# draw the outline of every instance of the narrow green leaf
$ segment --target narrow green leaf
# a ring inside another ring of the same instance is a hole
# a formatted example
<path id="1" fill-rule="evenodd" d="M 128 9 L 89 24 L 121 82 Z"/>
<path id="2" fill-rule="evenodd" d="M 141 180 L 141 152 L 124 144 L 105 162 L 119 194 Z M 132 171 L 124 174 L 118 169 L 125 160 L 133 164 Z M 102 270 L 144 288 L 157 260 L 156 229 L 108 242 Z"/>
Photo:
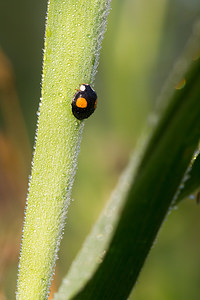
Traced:
<path id="1" fill-rule="evenodd" d="M 185 76 L 186 82 L 185 87 L 175 92 L 173 96 L 168 92 L 171 98 L 149 142 L 136 172 L 133 172 L 133 165 L 121 181 L 111 202 L 102 215 L 87 240 L 56 295 L 54 300 L 79 299 L 106 299 L 126 299 L 135 283 L 160 227 L 172 205 L 174 197 L 196 149 L 200 135 L 200 103 L 199 99 L 200 91 L 200 59 L 194 62 Z M 182 76 L 192 57 L 192 52 L 189 57 L 185 57 L 183 67 L 179 68 L 175 78 Z M 199 30 L 195 42 L 199 41 Z M 110 235 L 105 231 L 111 227 Z M 103 240 L 100 246 L 99 237 Z M 110 246 L 106 247 L 111 238 Z M 115 197 L 118 192 L 119 198 Z M 117 214 L 111 217 L 112 213 Z"/>
<path id="2" fill-rule="evenodd" d="M 76 120 L 71 111 L 71 102 L 76 88 L 83 83 L 89 84 L 93 82 L 98 61 L 99 51 L 105 27 L 109 6 L 109 0 L 73 0 L 69 1 L 61 0 L 51 0 L 49 4 L 46 31 L 44 58 L 42 92 L 42 97 L 39 116 L 36 147 L 35 148 L 34 161 L 30 183 L 21 251 L 18 280 L 17 299 L 34 300 L 47 298 L 59 246 L 66 213 L 70 200 L 70 194 L 76 168 L 77 158 L 83 126 L 84 122 Z"/>
<path id="3" fill-rule="evenodd" d="M 108 250 L 102 262 L 92 278 L 81 292 L 72 299 L 126 299 L 131 291 L 159 229 L 169 210 L 177 189 L 197 147 L 200 134 L 200 103 L 199 99 L 200 91 L 200 60 L 197 61 L 193 69 L 186 77 L 187 82 L 185 88 L 176 92 L 171 104 L 160 123 L 145 154 L 137 173 L 137 176 L 130 190 L 115 233 Z"/>

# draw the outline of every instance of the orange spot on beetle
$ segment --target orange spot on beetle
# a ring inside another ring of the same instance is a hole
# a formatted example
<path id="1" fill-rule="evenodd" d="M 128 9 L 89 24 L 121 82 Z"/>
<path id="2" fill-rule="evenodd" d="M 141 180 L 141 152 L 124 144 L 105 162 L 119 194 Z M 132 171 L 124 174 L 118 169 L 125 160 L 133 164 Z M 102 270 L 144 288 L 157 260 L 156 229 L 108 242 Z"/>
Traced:
<path id="1" fill-rule="evenodd" d="M 86 99 L 81 97 L 82 98 L 78 98 L 76 102 L 76 106 L 80 108 L 86 108 L 87 107 L 87 103 Z"/>

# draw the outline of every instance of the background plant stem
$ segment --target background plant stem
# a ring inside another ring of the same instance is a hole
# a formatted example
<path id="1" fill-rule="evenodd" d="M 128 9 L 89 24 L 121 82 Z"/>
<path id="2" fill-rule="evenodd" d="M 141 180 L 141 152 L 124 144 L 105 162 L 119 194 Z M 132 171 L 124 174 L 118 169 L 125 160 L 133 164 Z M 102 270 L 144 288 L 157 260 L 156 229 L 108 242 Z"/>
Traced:
<path id="1" fill-rule="evenodd" d="M 93 80 L 97 65 L 100 45 L 102 39 L 109 7 L 109 1 L 75 0 L 70 1 L 58 0 L 51 0 L 49 3 L 45 43 L 42 91 L 37 136 L 32 173 L 30 183 L 20 260 L 17 296 L 18 300 L 27 299 L 43 299 L 47 298 L 59 246 L 67 208 L 70 201 L 70 194 L 76 168 L 83 123 L 75 119 L 71 111 L 71 102 L 76 89 L 82 83 L 90 84 Z"/>

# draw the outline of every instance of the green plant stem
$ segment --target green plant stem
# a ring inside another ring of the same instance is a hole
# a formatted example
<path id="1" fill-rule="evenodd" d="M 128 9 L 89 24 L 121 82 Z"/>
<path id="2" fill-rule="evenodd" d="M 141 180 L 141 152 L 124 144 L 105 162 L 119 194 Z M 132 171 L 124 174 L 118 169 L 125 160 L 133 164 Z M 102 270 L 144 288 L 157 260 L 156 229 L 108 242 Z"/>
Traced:
<path id="1" fill-rule="evenodd" d="M 22 300 L 46 299 L 48 297 L 49 289 L 59 246 L 67 208 L 69 204 L 71 188 L 75 174 L 82 130 L 84 123 L 75 119 L 71 111 L 71 102 L 76 89 L 82 83 L 90 83 L 94 80 L 98 59 L 99 51 L 109 7 L 109 1 L 75 0 L 68 1 L 60 0 L 51 0 L 49 4 L 46 31 L 43 72 L 42 95 L 41 100 L 36 144 L 25 219 L 18 278 L 17 299 Z"/>

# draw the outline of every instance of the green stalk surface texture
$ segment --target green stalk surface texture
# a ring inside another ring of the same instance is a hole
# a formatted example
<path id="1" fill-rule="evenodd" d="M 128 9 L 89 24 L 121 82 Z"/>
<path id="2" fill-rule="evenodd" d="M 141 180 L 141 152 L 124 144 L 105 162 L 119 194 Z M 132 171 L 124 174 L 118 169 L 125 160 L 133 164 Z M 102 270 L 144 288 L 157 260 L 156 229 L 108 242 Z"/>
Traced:
<path id="1" fill-rule="evenodd" d="M 32 173 L 30 182 L 23 236 L 19 269 L 17 293 L 17 300 L 32 300 L 47 299 L 61 237 L 66 211 L 70 201 L 70 194 L 76 168 L 83 122 L 76 120 L 71 111 L 71 102 L 76 89 L 83 83 L 89 84 L 93 82 L 98 60 L 99 50 L 105 27 L 107 15 L 109 10 L 109 0 L 71 0 L 67 1 L 61 0 L 50 0 L 48 7 L 43 70 L 42 95 L 40 107 L 37 136 Z"/>

